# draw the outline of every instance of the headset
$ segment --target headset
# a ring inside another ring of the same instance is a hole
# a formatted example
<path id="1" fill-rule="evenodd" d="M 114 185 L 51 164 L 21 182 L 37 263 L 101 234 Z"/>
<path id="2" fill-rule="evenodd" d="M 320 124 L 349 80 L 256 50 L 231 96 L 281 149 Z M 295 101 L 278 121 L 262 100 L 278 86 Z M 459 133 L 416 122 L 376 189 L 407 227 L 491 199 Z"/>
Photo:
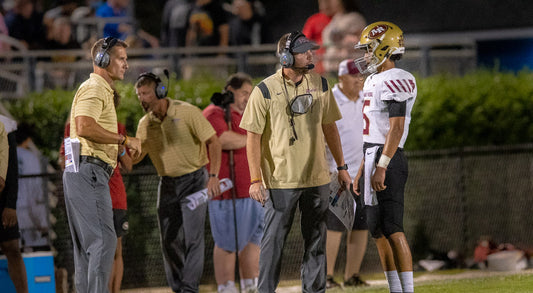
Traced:
<path id="1" fill-rule="evenodd" d="M 156 97 L 159 99 L 163 99 L 167 96 L 168 92 L 169 84 L 170 83 L 169 72 L 167 69 L 164 69 L 164 73 L 167 78 L 167 86 L 163 85 L 162 81 L 161 80 L 158 76 L 151 72 L 147 72 L 140 74 L 138 78 L 136 79 L 138 80 L 143 77 L 149 78 L 155 81 L 156 85 L 155 90 Z"/>
<path id="2" fill-rule="evenodd" d="M 297 32 L 292 32 L 288 37 L 286 42 L 285 47 L 283 50 L 280 54 L 280 63 L 282 67 L 287 68 L 292 67 L 294 64 L 294 57 L 292 54 L 292 49 L 294 41 L 300 37 L 305 36 L 299 31 L 295 31 Z"/>
<path id="3" fill-rule="evenodd" d="M 108 67 L 110 63 L 110 57 L 109 52 L 113 46 L 115 46 L 118 40 L 119 39 L 117 39 L 113 37 L 108 37 L 106 38 L 105 38 L 102 44 L 101 48 L 96 55 L 94 60 L 94 64 L 99 67 L 104 68 Z"/>

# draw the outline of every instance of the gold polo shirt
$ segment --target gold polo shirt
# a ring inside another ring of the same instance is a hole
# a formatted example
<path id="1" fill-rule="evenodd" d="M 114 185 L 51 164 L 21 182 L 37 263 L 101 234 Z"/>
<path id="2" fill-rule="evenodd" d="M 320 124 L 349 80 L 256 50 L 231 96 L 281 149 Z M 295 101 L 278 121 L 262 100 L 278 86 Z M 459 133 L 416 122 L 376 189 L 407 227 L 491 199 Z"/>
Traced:
<path id="1" fill-rule="evenodd" d="M 85 116 L 93 118 L 97 124 L 109 131 L 118 133 L 116 112 L 113 99 L 113 90 L 110 85 L 106 82 L 104 78 L 97 74 L 91 73 L 89 79 L 80 85 L 75 95 L 71 109 L 70 126 L 70 138 L 79 138 L 80 142 L 80 154 L 83 155 L 97 157 L 115 168 L 117 164 L 118 150 L 118 144 L 102 144 L 93 142 L 78 136 L 76 127 L 75 118 L 79 116 Z"/>
<path id="2" fill-rule="evenodd" d="M 261 143 L 261 168 L 263 180 L 268 188 L 290 189 L 320 186 L 330 182 L 329 167 L 326 159 L 325 140 L 322 129 L 322 125 L 332 123 L 342 117 L 339 109 L 326 79 L 313 72 L 304 75 L 303 80 L 298 84 L 283 78 L 281 69 L 265 79 L 253 89 L 239 127 L 255 133 L 262 134 Z M 290 115 L 288 111 L 288 104 L 295 97 L 302 94 L 309 94 L 313 96 L 312 106 L 307 113 L 294 116 L 294 125 L 298 138 L 292 145 L 289 140 L 293 137 L 293 130 L 290 124 Z"/>
<path id="3" fill-rule="evenodd" d="M 159 176 L 163 176 L 178 177 L 195 171 L 206 165 L 208 161 L 206 141 L 216 133 L 210 123 L 202 114 L 201 110 L 197 107 L 183 101 L 167 99 L 169 104 L 167 111 L 167 116 L 161 121 L 151 112 L 145 115 L 139 122 L 136 135 L 142 142 L 142 157 L 148 154 L 157 171 Z"/>

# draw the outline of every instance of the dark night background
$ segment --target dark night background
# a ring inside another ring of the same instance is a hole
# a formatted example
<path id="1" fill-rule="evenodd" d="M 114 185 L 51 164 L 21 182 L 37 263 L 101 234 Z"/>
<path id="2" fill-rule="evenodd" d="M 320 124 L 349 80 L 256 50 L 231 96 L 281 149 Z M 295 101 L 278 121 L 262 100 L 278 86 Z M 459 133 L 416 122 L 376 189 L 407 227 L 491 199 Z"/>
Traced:
<path id="1" fill-rule="evenodd" d="M 525 0 L 500 1 L 496 0 L 466 0 L 458 1 L 434 0 L 430 1 L 424 0 L 355 0 L 368 23 L 380 20 L 390 21 L 398 25 L 407 33 L 454 32 L 510 28 L 533 27 L 533 1 Z M 274 39 L 278 38 L 284 33 L 302 28 L 307 17 L 318 11 L 318 0 L 263 0 Z M 159 35 L 160 16 L 165 0 L 148 1 L 142 0 L 131 0 L 135 5 L 135 13 L 141 27 L 149 31 L 155 35 Z"/>

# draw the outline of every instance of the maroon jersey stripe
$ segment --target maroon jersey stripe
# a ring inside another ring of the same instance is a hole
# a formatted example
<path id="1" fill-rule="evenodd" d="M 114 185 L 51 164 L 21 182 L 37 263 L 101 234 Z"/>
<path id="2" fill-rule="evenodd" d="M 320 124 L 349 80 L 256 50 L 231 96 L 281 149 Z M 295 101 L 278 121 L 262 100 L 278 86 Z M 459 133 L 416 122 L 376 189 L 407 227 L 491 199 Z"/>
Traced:
<path id="1" fill-rule="evenodd" d="M 399 88 L 393 80 L 390 80 L 391 84 L 396 88 L 398 92 L 401 92 L 400 88 Z"/>
<path id="2" fill-rule="evenodd" d="M 397 80 L 396 81 L 402 89 L 404 92 L 408 92 L 408 88 L 407 90 L 399 79 Z"/>
<path id="3" fill-rule="evenodd" d="M 394 89 L 391 87 L 387 81 L 384 81 L 384 82 L 392 93 L 395 93 Z"/>

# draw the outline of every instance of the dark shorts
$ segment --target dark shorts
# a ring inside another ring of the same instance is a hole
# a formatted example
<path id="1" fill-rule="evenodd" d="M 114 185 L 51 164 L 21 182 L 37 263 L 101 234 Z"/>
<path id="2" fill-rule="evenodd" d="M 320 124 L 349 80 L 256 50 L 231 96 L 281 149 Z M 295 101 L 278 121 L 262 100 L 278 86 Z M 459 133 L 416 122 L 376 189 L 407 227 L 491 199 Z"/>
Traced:
<path id="1" fill-rule="evenodd" d="M 367 230 L 368 228 L 366 221 L 366 214 L 364 210 L 363 199 L 362 201 L 362 196 L 356 196 L 353 192 L 352 185 L 350 185 L 350 191 L 354 196 L 356 200 L 356 206 L 355 217 L 353 225 L 352 230 Z M 328 209 L 327 213 L 326 218 L 327 229 L 331 231 L 343 232 L 347 229 L 342 222 Z"/>
<path id="2" fill-rule="evenodd" d="M 113 209 L 113 217 L 115 230 L 117 237 L 121 237 L 127 234 L 128 232 L 129 226 L 128 219 L 127 210 L 121 209 Z"/>
<path id="3" fill-rule="evenodd" d="M 383 236 L 388 237 L 392 234 L 404 231 L 403 225 L 404 203 L 404 190 L 408 175 L 408 167 L 407 160 L 402 149 L 398 149 L 388 166 L 386 173 L 385 184 L 387 188 L 381 192 L 377 192 L 378 205 L 374 206 L 365 206 L 369 231 L 374 239 Z M 381 147 L 379 151 L 381 152 Z"/>
<path id="4" fill-rule="evenodd" d="M 4 229 L 3 224 L 2 226 L 0 221 L 0 243 L 12 240 L 18 239 L 20 238 L 20 234 L 18 224 L 15 225 L 15 226 Z M 4 208 L 0 209 L 0 218 L 3 212 L 3 209 Z"/>

